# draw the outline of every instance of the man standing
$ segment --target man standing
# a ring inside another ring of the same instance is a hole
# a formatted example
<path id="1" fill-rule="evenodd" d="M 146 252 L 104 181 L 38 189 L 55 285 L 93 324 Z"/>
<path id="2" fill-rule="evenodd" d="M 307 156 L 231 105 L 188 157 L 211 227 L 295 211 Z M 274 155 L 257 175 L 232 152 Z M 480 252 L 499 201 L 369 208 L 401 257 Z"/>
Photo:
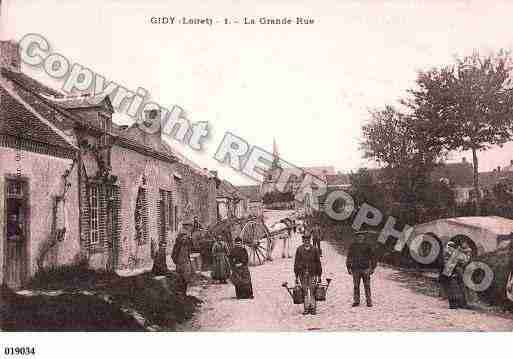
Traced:
<path id="1" fill-rule="evenodd" d="M 371 276 L 374 272 L 377 264 L 375 258 L 372 247 L 365 239 L 365 232 L 355 232 L 356 237 L 355 240 L 350 247 L 347 256 L 346 266 L 349 274 L 353 276 L 354 292 L 354 296 L 353 307 L 359 306 L 360 302 L 360 282 L 363 280 L 367 305 L 368 307 L 372 307 L 371 290 Z"/>
<path id="2" fill-rule="evenodd" d="M 292 224 L 290 220 L 288 219 L 282 219 L 284 220 L 280 220 L 280 223 L 286 226 L 286 230 L 282 232 L 279 236 L 283 243 L 282 250 L 282 258 L 292 258 L 291 254 L 290 253 L 290 245 L 292 229 Z"/>
<path id="3" fill-rule="evenodd" d="M 322 233 L 320 224 L 318 222 L 314 222 L 312 230 L 312 236 L 313 246 L 317 248 L 321 257 L 322 257 L 322 250 L 320 244 L 322 237 Z"/>
<path id="4" fill-rule="evenodd" d="M 303 315 L 310 314 L 316 315 L 316 309 L 315 288 L 320 281 L 320 277 L 322 273 L 322 269 L 319 250 L 311 245 L 310 236 L 304 234 L 303 239 L 303 244 L 297 248 L 295 257 L 294 270 L 296 278 L 296 284 L 299 280 L 303 289 L 304 299 L 304 310 Z"/>

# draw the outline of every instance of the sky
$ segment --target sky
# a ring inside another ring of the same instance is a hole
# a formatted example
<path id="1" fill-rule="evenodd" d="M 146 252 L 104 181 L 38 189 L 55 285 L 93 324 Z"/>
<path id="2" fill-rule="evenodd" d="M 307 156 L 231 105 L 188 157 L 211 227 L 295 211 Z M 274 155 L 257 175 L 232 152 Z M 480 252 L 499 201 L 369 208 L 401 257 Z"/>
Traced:
<path id="1" fill-rule="evenodd" d="M 220 175 L 235 184 L 248 184 L 252 181 L 212 158 L 226 131 L 232 132 L 250 143 L 270 151 L 275 137 L 282 159 L 297 166 L 334 166 L 338 171 L 347 172 L 372 164 L 363 159 L 359 146 L 362 125 L 369 119 L 367 110 L 396 104 L 414 84 L 417 71 L 452 63 L 454 56 L 470 54 L 475 48 L 484 53 L 502 48 L 512 49 L 511 18 L 513 4 L 497 1 L 410 1 L 316 1 L 262 0 L 250 2 L 219 0 L 210 2 L 194 0 L 185 2 L 156 0 L 75 0 L 26 0 L 20 1 L 2 0 L 1 37 L 18 40 L 27 33 L 39 33 L 48 39 L 53 50 L 134 91 L 139 87 L 147 89 L 155 101 L 164 106 L 178 105 L 185 109 L 191 121 L 208 121 L 212 130 L 203 152 L 198 152 L 174 142 L 175 147 L 202 167 L 217 169 Z M 151 16 L 210 17 L 220 21 L 256 17 L 278 18 L 303 16 L 315 19 L 312 25 L 173 25 L 151 24 Z M 480 170 L 484 171 L 508 164 L 513 157 L 513 144 L 509 144 L 479 154 Z M 46 83 L 53 84 L 52 80 L 39 69 L 24 67 L 24 71 Z M 469 153 L 453 153 L 450 160 L 459 162 L 462 157 L 472 158 Z M 127 122 L 126 118 L 118 114 L 117 120 Z"/>

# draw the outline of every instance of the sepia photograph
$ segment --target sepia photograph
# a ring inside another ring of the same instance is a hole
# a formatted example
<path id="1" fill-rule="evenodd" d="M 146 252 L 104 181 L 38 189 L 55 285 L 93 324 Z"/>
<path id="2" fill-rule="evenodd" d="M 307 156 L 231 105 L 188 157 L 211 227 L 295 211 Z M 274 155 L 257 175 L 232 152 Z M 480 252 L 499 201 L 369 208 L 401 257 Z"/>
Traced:
<path id="1" fill-rule="evenodd" d="M 0 347 L 0 357 L 58 357 L 87 338 L 101 343 L 82 352 L 104 356 L 94 349 L 125 347 L 127 357 L 158 355 L 159 344 L 149 344 L 149 353 L 138 352 L 147 339 L 169 344 L 185 341 L 191 357 L 195 346 L 212 356 L 208 350 L 234 340 L 238 351 L 257 357 L 274 344 L 291 357 L 308 347 L 309 356 L 327 356 L 341 341 L 358 343 L 359 349 L 381 353 L 382 345 L 372 345 L 377 332 L 395 333 L 399 342 L 416 333 L 449 335 L 437 350 L 476 332 L 492 332 L 500 336 L 513 330 L 513 39 L 510 31 L 513 3 L 507 1 L 337 0 L 174 1 L 158 0 L 0 0 Z M 198 339 L 211 332 L 219 332 L 199 346 Z M 50 342 L 54 351 L 43 350 Z"/>

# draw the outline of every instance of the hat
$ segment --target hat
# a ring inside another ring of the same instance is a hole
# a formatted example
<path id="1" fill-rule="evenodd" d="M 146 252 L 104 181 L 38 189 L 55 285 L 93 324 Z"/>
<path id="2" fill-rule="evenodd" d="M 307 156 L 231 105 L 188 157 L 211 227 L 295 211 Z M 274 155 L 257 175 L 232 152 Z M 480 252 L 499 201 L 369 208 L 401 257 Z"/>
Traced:
<path id="1" fill-rule="evenodd" d="M 234 241 L 236 243 L 242 243 L 242 238 L 238 237 L 236 237 Z"/>

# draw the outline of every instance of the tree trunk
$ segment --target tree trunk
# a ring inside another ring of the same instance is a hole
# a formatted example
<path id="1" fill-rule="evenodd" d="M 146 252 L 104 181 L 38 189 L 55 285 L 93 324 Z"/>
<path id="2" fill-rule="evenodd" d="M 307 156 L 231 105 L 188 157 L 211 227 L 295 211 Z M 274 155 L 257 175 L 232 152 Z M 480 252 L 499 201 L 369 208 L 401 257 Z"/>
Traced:
<path id="1" fill-rule="evenodd" d="M 473 183 L 475 195 L 476 211 L 475 215 L 478 216 L 481 214 L 481 195 L 479 187 L 478 168 L 478 161 L 477 152 L 475 148 L 472 149 L 473 161 Z"/>

